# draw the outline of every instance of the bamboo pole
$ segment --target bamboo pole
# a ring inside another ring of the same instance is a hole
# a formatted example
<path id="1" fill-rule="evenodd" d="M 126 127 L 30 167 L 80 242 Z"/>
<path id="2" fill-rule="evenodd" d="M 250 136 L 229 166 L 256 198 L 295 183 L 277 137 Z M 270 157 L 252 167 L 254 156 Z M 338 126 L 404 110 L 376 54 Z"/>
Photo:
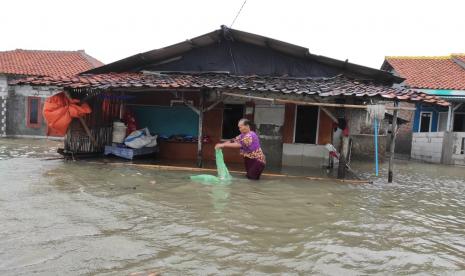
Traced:
<path id="1" fill-rule="evenodd" d="M 395 143 L 397 132 L 397 124 L 398 110 L 394 110 L 393 113 L 393 119 L 391 133 L 390 155 L 389 161 L 388 178 L 388 183 L 392 183 L 393 179 L 393 168 L 394 164 L 393 164 L 395 152 Z M 398 100 L 393 104 L 396 106 L 400 105 L 399 104 Z"/>
<path id="2" fill-rule="evenodd" d="M 303 105 L 330 107 L 348 108 L 361 109 L 367 109 L 367 105 L 342 104 L 328 103 L 323 103 L 303 101 L 289 100 L 280 99 L 268 98 L 253 96 L 239 94 L 226 92 L 222 92 L 223 95 L 253 99 L 266 101 L 270 101 L 276 103 L 289 103 Z M 416 109 L 417 108 L 400 107 L 396 107 L 386 106 L 385 109 L 388 110 L 402 110 L 415 111 Z"/>
<path id="3" fill-rule="evenodd" d="M 201 168 L 178 166 L 163 165 L 149 164 L 139 164 L 120 162 L 104 162 L 90 161 L 86 161 L 86 163 L 93 164 L 101 164 L 117 166 L 131 166 L 152 169 L 156 169 L 174 171 L 179 171 L 202 172 L 210 172 L 214 173 L 218 170 L 207 168 Z M 284 174 L 268 173 L 262 173 L 262 176 L 267 177 L 291 178 L 294 179 L 302 179 L 320 181 L 332 181 L 341 183 L 356 184 L 369 184 L 373 182 L 366 180 L 338 179 L 321 177 L 305 176 L 288 175 Z M 236 174 L 245 175 L 244 171 L 229 170 L 230 173 Z"/>

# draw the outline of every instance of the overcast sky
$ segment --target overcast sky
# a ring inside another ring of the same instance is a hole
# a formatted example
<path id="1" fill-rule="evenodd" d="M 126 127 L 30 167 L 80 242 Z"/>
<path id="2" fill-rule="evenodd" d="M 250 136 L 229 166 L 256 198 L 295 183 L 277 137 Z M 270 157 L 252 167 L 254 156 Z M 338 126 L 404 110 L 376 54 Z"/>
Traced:
<path id="1" fill-rule="evenodd" d="M 446 55 L 453 53 L 465 52 L 465 2 L 460 0 L 421 1 L 417 0 L 328 0 L 320 1 L 276 0 L 248 0 L 233 28 L 274 38 L 309 48 L 310 52 L 377 68 L 381 66 L 384 56 L 389 55 Z M 47 0 L 8 0 L 2 1 L 0 17 L 0 50 L 26 49 L 75 50 L 82 49 L 106 64 L 134 54 L 170 45 L 217 29 L 223 24 L 230 25 L 244 0 L 182 0 L 151 1 L 133 0 L 128 1 L 82 0 L 57 1 Z"/>

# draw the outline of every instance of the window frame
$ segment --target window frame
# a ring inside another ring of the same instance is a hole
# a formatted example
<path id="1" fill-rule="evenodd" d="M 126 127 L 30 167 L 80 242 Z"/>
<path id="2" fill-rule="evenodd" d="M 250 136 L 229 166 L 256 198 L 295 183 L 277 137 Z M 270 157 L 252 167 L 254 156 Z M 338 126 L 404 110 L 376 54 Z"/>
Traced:
<path id="1" fill-rule="evenodd" d="M 294 112 L 293 134 L 293 144 L 315 145 L 318 145 L 319 141 L 319 134 L 320 120 L 321 108 L 318 106 L 317 105 L 318 110 L 317 123 L 316 121 L 317 127 L 315 141 L 315 143 L 314 144 L 308 143 L 296 143 L 295 138 L 296 140 L 296 124 L 297 120 L 298 108 L 300 106 L 308 106 L 306 105 L 302 105 L 296 104 L 296 106 Z"/>
<path id="2" fill-rule="evenodd" d="M 42 104 L 41 97 L 33 96 L 27 96 L 26 107 L 26 119 L 25 117 L 26 123 L 26 127 L 29 128 L 41 128 L 42 122 L 42 114 L 41 110 L 42 108 Z M 33 100 L 37 100 L 38 101 L 37 112 L 37 123 L 32 123 L 30 122 L 31 108 L 31 103 Z"/>
<path id="3" fill-rule="evenodd" d="M 451 123 L 452 127 L 451 125 L 451 131 L 454 132 L 464 132 L 462 131 L 455 131 L 454 129 L 455 119 L 455 115 L 464 115 L 465 113 L 465 112 L 461 111 L 459 112 L 453 112 Z"/>
<path id="4" fill-rule="evenodd" d="M 420 114 L 418 129 L 418 132 L 421 133 L 428 133 L 432 132 L 432 126 L 433 116 L 433 112 L 431 111 L 421 111 Z M 423 132 L 421 131 L 422 119 L 422 114 L 430 114 L 429 130 L 427 132 Z"/>
<path id="5" fill-rule="evenodd" d="M 224 103 L 223 108 L 221 120 L 221 126 L 220 141 L 229 141 L 232 139 L 236 138 L 238 136 L 230 138 L 225 138 L 223 137 L 224 121 L 224 114 L 227 107 L 228 106 L 234 105 L 238 106 L 242 106 L 243 110 L 241 119 L 242 118 L 244 118 L 246 113 L 246 107 L 245 103 Z"/>
<path id="6" fill-rule="evenodd" d="M 448 112 L 438 112 L 438 120 L 437 131 L 440 132 L 448 131 L 447 130 L 447 120 Z M 445 130 L 441 131 L 440 131 L 441 127 L 441 114 L 445 114 L 446 116 L 446 121 Z"/>

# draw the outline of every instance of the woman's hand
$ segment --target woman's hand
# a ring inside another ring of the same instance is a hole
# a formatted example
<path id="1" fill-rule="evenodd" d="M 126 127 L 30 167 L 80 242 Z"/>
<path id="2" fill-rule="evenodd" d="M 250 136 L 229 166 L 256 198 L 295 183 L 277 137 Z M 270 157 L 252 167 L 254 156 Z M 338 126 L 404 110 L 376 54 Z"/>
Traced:
<path id="1" fill-rule="evenodd" d="M 222 143 L 218 143 L 215 145 L 215 149 L 222 149 L 224 146 L 224 144 Z"/>

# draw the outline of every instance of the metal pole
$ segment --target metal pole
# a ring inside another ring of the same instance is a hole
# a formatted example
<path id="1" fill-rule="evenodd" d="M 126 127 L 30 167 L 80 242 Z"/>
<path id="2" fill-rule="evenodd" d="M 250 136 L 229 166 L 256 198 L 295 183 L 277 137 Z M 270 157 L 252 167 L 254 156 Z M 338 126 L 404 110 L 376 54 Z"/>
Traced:
<path id="1" fill-rule="evenodd" d="M 394 164 L 393 164 L 395 152 L 395 144 L 397 132 L 397 123 L 398 111 L 396 108 L 393 112 L 393 117 L 391 133 L 390 155 L 389 163 L 388 176 L 388 183 L 392 183 L 393 179 L 393 168 Z M 393 105 L 397 107 L 399 105 L 399 101 L 395 101 Z"/>
<path id="2" fill-rule="evenodd" d="M 197 165 L 200 169 L 203 165 L 202 155 L 203 137 L 203 130 L 204 100 L 204 90 L 200 90 L 199 105 L 199 109 L 198 130 L 198 139 L 197 160 Z"/>

